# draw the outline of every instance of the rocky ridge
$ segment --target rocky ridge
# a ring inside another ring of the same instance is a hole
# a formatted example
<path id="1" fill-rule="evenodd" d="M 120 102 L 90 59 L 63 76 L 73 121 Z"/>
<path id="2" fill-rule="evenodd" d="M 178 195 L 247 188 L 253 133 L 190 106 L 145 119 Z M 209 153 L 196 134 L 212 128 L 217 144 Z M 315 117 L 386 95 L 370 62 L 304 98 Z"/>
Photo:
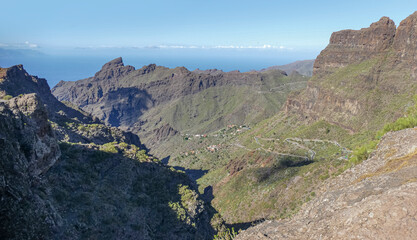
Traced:
<path id="1" fill-rule="evenodd" d="M 307 78 L 299 74 L 293 74 L 289 76 L 284 72 L 277 70 L 271 70 L 263 73 L 257 72 L 241 73 L 237 71 L 225 72 L 218 70 L 196 70 L 192 72 L 183 67 L 171 69 L 151 64 L 136 70 L 130 66 L 124 66 L 120 57 L 102 66 L 101 70 L 93 77 L 73 82 L 61 82 L 54 87 L 52 92 L 60 101 L 68 101 L 102 120 L 108 125 L 120 127 L 138 134 L 150 149 L 161 158 L 173 153 L 165 151 L 172 147 L 163 147 L 166 141 L 173 140 L 176 134 L 171 134 L 162 142 L 152 134 L 167 125 L 175 132 L 198 134 L 217 130 L 231 123 L 239 124 L 256 122 L 279 111 L 287 93 L 292 90 L 302 89 L 305 85 Z"/>
<path id="2" fill-rule="evenodd" d="M 288 74 L 290 74 L 295 71 L 296 72 L 303 75 L 310 77 L 313 75 L 313 67 L 315 60 L 315 59 L 311 60 L 307 60 L 297 61 L 289 64 L 276 66 L 269 67 L 261 70 L 259 71 L 264 72 L 269 70 L 278 69 L 284 71 Z"/>
<path id="3" fill-rule="evenodd" d="M 392 121 L 399 117 L 406 110 L 402 107 L 410 103 L 415 88 L 416 70 L 414 57 L 416 40 L 412 38 L 416 33 L 416 26 L 417 12 L 409 16 L 396 28 L 394 22 L 385 16 L 369 27 L 359 30 L 344 30 L 332 34 L 329 45 L 320 54 L 315 61 L 313 78 L 309 81 L 307 89 L 301 94 L 289 96 L 283 110 L 290 115 L 298 115 L 300 119 L 312 122 L 322 119 L 339 126 L 351 132 L 357 132 L 363 129 L 375 130 L 380 128 L 386 122 Z M 399 92 L 407 96 L 400 98 Z"/>
<path id="4" fill-rule="evenodd" d="M 335 32 L 331 35 L 329 45 L 320 54 L 317 58 L 314 64 L 314 69 L 313 71 L 314 75 L 331 72 L 334 69 L 340 68 L 351 64 L 375 57 L 376 55 L 380 54 L 389 49 L 393 42 L 396 30 L 395 23 L 387 17 L 382 17 L 379 21 L 371 24 L 369 28 L 364 28 L 360 30 L 344 30 L 337 32 Z"/>

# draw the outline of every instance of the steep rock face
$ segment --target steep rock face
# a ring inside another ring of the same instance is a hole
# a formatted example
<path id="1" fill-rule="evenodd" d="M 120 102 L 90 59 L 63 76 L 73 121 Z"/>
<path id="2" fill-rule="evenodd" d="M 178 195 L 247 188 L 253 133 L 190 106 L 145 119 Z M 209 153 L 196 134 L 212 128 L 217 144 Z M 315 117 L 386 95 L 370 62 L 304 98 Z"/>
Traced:
<path id="1" fill-rule="evenodd" d="M 346 30 L 334 33 L 327 48 L 320 53 L 315 63 L 313 78 L 309 81 L 307 89 L 300 94 L 290 96 L 283 108 L 288 115 L 295 115 L 310 122 L 322 119 L 340 126 L 351 132 L 357 132 L 364 129 L 377 130 L 386 122 L 392 121 L 401 116 L 408 104 L 412 101 L 412 97 L 415 93 L 415 81 L 417 77 L 417 67 L 414 54 L 417 42 L 415 37 L 417 24 L 417 12 L 402 21 L 397 30 L 393 22 L 388 18 L 384 17 L 379 21 L 373 24 L 368 28 L 356 31 L 352 30 Z M 403 93 L 403 97 L 398 96 Z"/>
<path id="2" fill-rule="evenodd" d="M 332 34 L 331 36 L 329 45 L 322 51 L 315 61 L 313 73 L 314 75 L 331 72 L 333 68 L 336 69 L 374 57 L 379 54 L 382 53 L 390 47 L 394 39 L 396 28 L 395 24 L 391 19 L 384 17 L 377 22 L 371 24 L 369 28 L 364 28 L 360 30 L 343 30 Z"/>
<path id="3" fill-rule="evenodd" d="M 114 78 L 117 78 L 126 75 L 130 72 L 135 70 L 135 68 L 131 66 L 124 66 L 122 59 L 122 58 L 119 57 L 105 64 L 100 71 L 95 74 L 94 79 L 96 81 Z"/>
<path id="4" fill-rule="evenodd" d="M 310 202 L 306 203 L 302 208 L 292 219 L 279 221 L 267 221 L 240 233 L 236 239 L 414 239 L 417 233 L 417 222 L 415 218 L 417 211 L 417 184 L 416 180 L 417 166 L 417 129 L 407 129 L 401 131 L 388 133 L 383 138 L 375 154 L 364 162 L 346 171 L 337 177 L 326 181 L 321 187 L 321 194 Z"/>
<path id="5" fill-rule="evenodd" d="M 44 172 L 55 163 L 60 154 L 59 148 L 51 126 L 48 121 L 47 112 L 41 102 L 40 98 L 35 94 L 28 94 L 19 96 L 8 101 L 9 110 L 12 110 L 15 115 L 25 115 L 27 119 L 26 121 L 33 121 L 28 125 L 34 128 L 35 136 L 30 128 L 27 134 L 22 134 L 23 140 L 21 141 L 30 144 L 28 145 L 24 145 L 23 148 L 30 164 L 29 168 L 33 176 L 36 176 Z"/>
<path id="6" fill-rule="evenodd" d="M 55 120 L 57 120 L 63 116 L 65 118 L 75 118 L 83 122 L 93 122 L 92 118 L 89 116 L 66 106 L 55 98 L 52 94 L 48 84 L 45 79 L 30 75 L 26 72 L 22 65 L 18 65 L 8 68 L 0 68 L 0 99 L 8 95 L 15 97 L 21 94 L 25 94 L 36 93 L 48 110 L 49 117 Z"/>
<path id="7" fill-rule="evenodd" d="M 46 173 L 49 168 L 55 164 L 61 153 L 57 141 L 54 136 L 51 125 L 49 124 L 46 111 L 38 96 L 34 94 L 20 96 L 0 103 L 0 174 L 1 178 L 0 185 L 0 191 L 1 195 L 0 202 L 0 238 L 5 239 L 41 239 L 50 236 L 52 228 L 60 221 L 55 210 L 50 205 L 50 201 L 44 198 L 45 194 L 42 190 L 45 186 L 40 180 L 41 176 Z"/>
<path id="8" fill-rule="evenodd" d="M 14 96 L 19 96 L 25 94 L 36 94 L 36 103 L 38 108 L 44 107 L 47 109 L 43 112 L 49 116 L 43 116 L 43 118 L 48 118 L 54 122 L 54 128 L 57 139 L 72 142 L 90 143 L 103 144 L 109 142 L 124 142 L 136 145 L 141 146 L 139 137 L 129 132 L 124 132 L 116 128 L 107 127 L 101 124 L 99 120 L 80 110 L 66 105 L 56 99 L 52 94 L 48 84 L 45 79 L 30 75 L 26 72 L 22 65 L 17 65 L 9 68 L 0 68 L 0 99 L 7 95 Z M 21 108 L 25 106 L 30 109 L 33 107 L 31 102 L 13 103 L 16 101 L 25 101 L 26 98 L 16 98 L 8 103 Z M 108 64 L 104 69 L 114 68 L 117 69 L 123 68 L 123 63 L 120 64 L 121 59 L 117 59 Z M 19 109 L 24 112 L 27 110 Z"/>
<path id="9" fill-rule="evenodd" d="M 417 11 L 401 22 L 397 29 L 393 45 L 394 50 L 396 50 L 401 60 L 406 60 L 411 61 L 416 64 L 417 60 L 417 31 Z M 415 67 L 413 74 L 417 73 Z"/>
<path id="10" fill-rule="evenodd" d="M 302 115 L 302 119 L 311 122 L 323 119 L 333 124 L 339 125 L 341 127 L 352 132 L 354 131 L 354 128 L 344 123 L 349 118 L 357 116 L 362 109 L 362 107 L 358 100 L 354 98 L 347 98 L 344 96 L 339 96 L 328 89 L 313 84 L 309 84 L 303 95 L 309 96 L 307 99 L 303 99 L 290 97 L 288 98 L 284 107 L 284 111 L 288 114 L 294 113 Z"/>

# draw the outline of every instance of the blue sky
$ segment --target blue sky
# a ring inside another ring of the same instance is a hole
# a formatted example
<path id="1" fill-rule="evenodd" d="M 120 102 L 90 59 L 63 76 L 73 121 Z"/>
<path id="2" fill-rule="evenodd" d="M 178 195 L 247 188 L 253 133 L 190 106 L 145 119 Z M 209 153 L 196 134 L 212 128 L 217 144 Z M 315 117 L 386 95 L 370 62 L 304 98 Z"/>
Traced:
<path id="1" fill-rule="evenodd" d="M 0 0 L 1 7 L 0 22 L 0 66 L 7 67 L 21 63 L 29 73 L 43 77 L 53 86 L 60 80 L 76 80 L 94 75 L 104 63 L 121 55 L 126 63 L 138 68 L 151 63 L 170 67 L 185 66 L 191 70 L 215 68 L 227 71 L 236 70 L 244 71 L 257 70 L 271 66 L 285 64 L 297 60 L 314 59 L 328 43 L 331 33 L 344 29 L 359 29 L 365 27 L 385 16 L 390 17 L 397 24 L 417 9 L 417 0 L 363 0 L 337 1 L 317 0 L 313 1 L 289 0 L 283 1 L 275 0 L 221 0 L 148 0 L 144 1 L 114 0 L 72 0 L 68 1 L 50 0 Z"/>
<path id="2" fill-rule="evenodd" d="M 382 16 L 388 16 L 398 23 L 417 9 L 417 1 L 393 1 L 369 0 L 355 1 L 302 1 L 298 0 L 286 1 L 261 0 L 251 1 L 241 0 L 237 1 L 217 0 L 175 0 L 129 1 L 125 0 L 111 1 L 84 0 L 60 1 L 22 1 L 1 0 L 2 11 L 0 18 L 0 44 L 35 48 L 92 47 L 150 47 L 154 46 L 171 47 L 238 47 L 308 49 L 319 50 L 326 46 L 331 32 L 343 29 L 358 29 L 378 20 Z"/>

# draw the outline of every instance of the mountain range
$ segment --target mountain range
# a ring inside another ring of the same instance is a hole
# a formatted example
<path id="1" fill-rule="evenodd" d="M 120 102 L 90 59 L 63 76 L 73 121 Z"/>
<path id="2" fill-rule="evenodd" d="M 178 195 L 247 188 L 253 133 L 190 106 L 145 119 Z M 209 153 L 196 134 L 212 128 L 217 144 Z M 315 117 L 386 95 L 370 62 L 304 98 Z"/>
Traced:
<path id="1" fill-rule="evenodd" d="M 74 82 L 60 82 L 52 89 L 52 93 L 61 101 L 68 101 L 102 120 L 107 124 L 121 128 L 138 134 L 147 147 L 151 149 L 151 153 L 161 158 L 175 155 L 175 143 L 181 134 L 205 134 L 219 129 L 230 124 L 252 124 L 277 113 L 284 103 L 288 92 L 305 88 L 308 78 L 295 72 L 289 75 L 281 70 L 272 70 L 264 72 L 253 72 L 241 73 L 237 71 L 225 72 L 216 69 L 203 71 L 197 70 L 192 72 L 183 67 L 170 69 L 152 64 L 137 70 L 131 66 L 124 66 L 121 57 L 107 63 L 93 77 Z"/>
<path id="2" fill-rule="evenodd" d="M 153 64 L 137 69 L 132 66 L 125 66 L 121 57 L 108 62 L 92 77 L 72 82 L 61 81 L 51 91 L 45 79 L 29 75 L 21 65 L 0 69 L 0 170 L 1 174 L 0 185 L 0 237 L 6 239 L 62 239 L 85 238 L 152 239 L 413 239 L 417 232 L 417 151 L 417 61 L 417 11 L 397 25 L 387 16 L 361 30 L 343 30 L 332 34 L 328 45 L 316 59 L 249 72 L 225 72 L 215 69 L 190 71 L 183 67 L 171 69 Z"/>

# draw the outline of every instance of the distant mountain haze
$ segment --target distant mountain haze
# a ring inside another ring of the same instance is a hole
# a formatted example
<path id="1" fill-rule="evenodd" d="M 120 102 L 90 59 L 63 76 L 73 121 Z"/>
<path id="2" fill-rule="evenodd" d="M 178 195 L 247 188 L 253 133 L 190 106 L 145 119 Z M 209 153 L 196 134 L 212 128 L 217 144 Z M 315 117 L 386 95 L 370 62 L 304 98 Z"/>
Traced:
<path id="1" fill-rule="evenodd" d="M 298 72 L 300 74 L 310 77 L 313 75 L 313 69 L 314 61 L 316 60 L 301 60 L 303 61 L 298 61 L 284 65 L 274 66 L 270 67 L 260 70 L 261 72 L 270 70 L 275 69 L 283 70 L 289 74 L 293 72 L 294 71 Z"/>

